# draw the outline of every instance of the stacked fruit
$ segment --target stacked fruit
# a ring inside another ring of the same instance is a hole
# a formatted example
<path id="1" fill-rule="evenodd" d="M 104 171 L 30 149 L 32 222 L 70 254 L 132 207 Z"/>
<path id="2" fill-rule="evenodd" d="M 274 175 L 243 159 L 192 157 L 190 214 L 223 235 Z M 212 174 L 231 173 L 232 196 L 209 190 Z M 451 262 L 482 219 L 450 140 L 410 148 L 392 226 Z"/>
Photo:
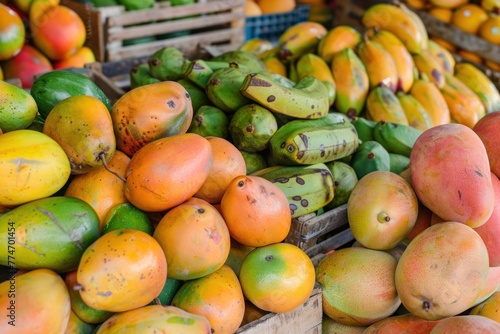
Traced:
<path id="1" fill-rule="evenodd" d="M 0 4 L 0 15 L 2 19 L 0 35 L 0 50 L 1 72 L 5 79 L 19 78 L 24 88 L 29 89 L 33 82 L 34 75 L 56 69 L 71 67 L 83 67 L 83 64 L 95 61 L 95 56 L 91 49 L 83 45 L 86 39 L 86 29 L 83 21 L 74 11 L 56 1 L 35 0 L 25 1 L 18 0 L 6 5 Z"/>
<path id="2" fill-rule="evenodd" d="M 452 25 L 460 29 L 466 33 L 476 35 L 488 42 L 496 45 L 500 45 L 500 2 L 493 0 L 485 0 L 474 2 L 466 0 L 415 0 L 406 2 L 414 8 L 427 11 L 429 14 L 442 21 Z M 478 64 L 483 64 L 491 69 L 496 71 L 500 70 L 500 65 L 488 59 L 483 58 L 482 55 L 458 48 L 449 41 L 444 40 L 438 36 L 429 36 L 434 40 L 446 48 L 451 52 L 455 52 L 464 58 Z"/>
<path id="3" fill-rule="evenodd" d="M 9 280 L 0 284 L 0 305 L 12 305 L 11 282 L 16 284 L 16 302 L 11 313 L 17 327 L 1 322 L 1 333 L 10 333 L 12 329 L 30 332 L 59 333 L 76 327 L 88 332 L 101 323 L 97 333 L 110 333 L 118 326 L 157 326 L 158 330 L 183 328 L 191 333 L 233 333 L 241 324 L 250 321 L 250 313 L 286 312 L 298 307 L 311 295 L 315 282 L 315 271 L 311 260 L 299 247 L 282 242 L 290 231 L 292 216 L 287 196 L 275 184 L 262 177 L 247 174 L 242 153 L 229 141 L 223 138 L 187 132 L 193 120 L 193 102 L 187 90 L 178 81 L 168 80 L 133 88 L 111 106 L 105 94 L 89 79 L 75 72 L 62 70 L 44 73 L 36 78 L 29 92 L 3 81 L 0 91 L 12 107 L 1 113 L 0 125 L 5 133 L 0 136 L 0 174 L 2 178 L 0 229 L 0 264 L 22 270 Z M 222 89 L 214 87 L 214 99 L 222 104 L 239 102 L 220 98 L 231 85 L 224 85 Z M 159 67 L 159 57 L 153 57 L 152 70 L 168 75 L 174 67 Z M 256 56 L 248 54 L 248 60 L 259 66 L 264 66 Z M 36 303 L 25 306 L 34 294 L 39 297 Z M 186 320 L 169 322 L 172 317 Z M 233 59 L 236 52 L 225 55 Z"/>

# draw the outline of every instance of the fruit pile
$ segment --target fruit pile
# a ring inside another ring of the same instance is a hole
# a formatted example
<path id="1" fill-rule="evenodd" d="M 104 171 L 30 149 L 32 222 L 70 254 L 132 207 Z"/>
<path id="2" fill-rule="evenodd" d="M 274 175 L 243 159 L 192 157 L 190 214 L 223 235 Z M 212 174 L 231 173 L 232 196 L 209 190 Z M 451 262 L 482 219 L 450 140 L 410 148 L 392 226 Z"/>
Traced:
<path id="1" fill-rule="evenodd" d="M 474 2 L 467 0 L 411 0 L 406 2 L 413 8 L 426 11 L 431 15 L 440 20 L 456 27 L 467 33 L 476 35 L 488 42 L 496 45 L 500 45 L 500 2 L 495 0 L 485 0 Z M 482 64 L 495 71 L 500 71 L 500 65 L 488 59 L 484 59 L 480 54 L 474 53 L 464 49 L 458 48 L 449 41 L 443 39 L 438 36 L 430 36 L 430 38 L 440 44 L 451 52 L 456 53 L 466 59 L 478 64 Z"/>
<path id="2" fill-rule="evenodd" d="M 277 45 L 254 39 L 235 49 L 207 59 L 187 59 L 180 50 L 170 47 L 156 51 L 147 62 L 130 71 L 131 88 L 113 105 L 93 81 L 72 71 L 51 71 L 36 77 L 29 92 L 0 80 L 0 97 L 8 101 L 9 108 L 0 112 L 0 213 L 0 263 L 10 276 L 0 284 L 0 306 L 9 312 L 0 324 L 0 332 L 53 333 L 117 333 L 131 328 L 133 332 L 164 331 L 198 333 L 233 333 L 241 326 L 269 312 L 282 313 L 298 308 L 310 295 L 316 281 L 323 286 L 324 330 L 369 332 L 373 329 L 399 326 L 394 333 L 424 327 L 435 333 L 452 333 L 470 326 L 487 333 L 497 333 L 500 277 L 500 163 L 498 91 L 485 74 L 468 63 L 454 63 L 447 53 L 429 40 L 420 19 L 403 5 L 378 4 L 368 8 L 363 17 L 366 34 L 344 25 L 328 30 L 316 22 L 302 22 L 284 32 Z M 317 267 L 300 247 L 283 242 L 291 229 L 292 218 L 339 207 L 346 204 L 349 225 L 356 243 L 327 254 Z"/>
<path id="3" fill-rule="evenodd" d="M 0 15 L 2 19 L 0 26 L 0 66 L 0 78 L 5 79 L 19 78 L 24 89 L 29 89 L 33 82 L 33 76 L 50 70 L 72 67 L 82 67 L 86 63 L 95 62 L 95 56 L 92 50 L 84 45 L 87 34 L 84 22 L 73 10 L 66 6 L 59 4 L 59 1 L 32 0 L 27 1 L 18 0 L 0 4 Z"/>

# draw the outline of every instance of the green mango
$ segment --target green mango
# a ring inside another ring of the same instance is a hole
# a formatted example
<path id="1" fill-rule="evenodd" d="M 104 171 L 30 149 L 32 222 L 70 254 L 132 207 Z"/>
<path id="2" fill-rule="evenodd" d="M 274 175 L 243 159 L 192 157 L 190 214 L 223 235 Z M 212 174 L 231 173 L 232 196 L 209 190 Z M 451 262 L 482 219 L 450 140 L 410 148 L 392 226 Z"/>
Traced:
<path id="1" fill-rule="evenodd" d="M 160 82 L 160 80 L 152 76 L 149 70 L 149 66 L 147 63 L 143 63 L 135 66 L 131 69 L 130 74 L 130 88 L 132 89 L 148 84 Z"/>
<path id="2" fill-rule="evenodd" d="M 246 167 L 246 174 L 248 175 L 268 167 L 268 165 L 265 156 L 261 153 L 263 152 L 248 152 L 241 150 L 240 151 L 244 159 Z"/>
<path id="3" fill-rule="evenodd" d="M 152 54 L 148 61 L 149 69 L 152 76 L 162 81 L 177 81 L 182 79 L 190 63 L 190 60 L 186 58 L 182 51 L 175 47 L 168 46 L 161 49 Z"/>
<path id="4" fill-rule="evenodd" d="M 352 156 L 351 162 L 351 166 L 354 170 L 358 178 L 359 179 L 371 172 L 375 171 L 380 170 L 390 171 L 390 157 L 388 152 L 381 144 L 376 141 L 366 141 L 359 145 L 358 149 Z"/>
<path id="5" fill-rule="evenodd" d="M 390 162 L 390 171 L 396 174 L 399 174 L 407 168 L 409 167 L 410 159 L 410 158 L 404 155 L 389 152 Z"/>
<path id="6" fill-rule="evenodd" d="M 116 0 L 119 4 L 124 6 L 126 11 L 130 11 L 137 10 L 152 8 L 155 2 L 154 0 Z"/>
<path id="7" fill-rule="evenodd" d="M 195 133 L 200 135 L 204 137 L 211 136 L 223 138 L 225 139 L 229 138 L 229 120 L 227 115 L 223 111 L 216 107 L 211 105 L 202 106 L 194 113 L 192 122 L 187 132 Z"/>
<path id="8" fill-rule="evenodd" d="M 277 122 L 273 114 L 267 109 L 257 104 L 252 103 L 240 107 L 234 114 L 229 124 L 229 131 L 233 143 L 238 149 L 249 152 L 256 152 L 265 150 L 268 146 L 269 141 L 276 132 L 278 128 Z"/>
<path id="9" fill-rule="evenodd" d="M 176 81 L 184 87 L 189 94 L 191 98 L 191 102 L 193 107 L 193 111 L 195 112 L 202 106 L 207 105 L 211 105 L 211 101 L 208 98 L 204 89 L 201 88 L 189 80 L 185 78 Z"/>
<path id="10" fill-rule="evenodd" d="M 44 198 L 23 204 L 11 210 L 0 216 L 0 265 L 12 265 L 16 268 L 29 270 L 40 268 L 50 269 L 59 273 L 75 270 L 78 266 L 81 257 L 86 248 L 100 236 L 100 222 L 96 212 L 89 204 L 78 198 L 62 196 Z"/>

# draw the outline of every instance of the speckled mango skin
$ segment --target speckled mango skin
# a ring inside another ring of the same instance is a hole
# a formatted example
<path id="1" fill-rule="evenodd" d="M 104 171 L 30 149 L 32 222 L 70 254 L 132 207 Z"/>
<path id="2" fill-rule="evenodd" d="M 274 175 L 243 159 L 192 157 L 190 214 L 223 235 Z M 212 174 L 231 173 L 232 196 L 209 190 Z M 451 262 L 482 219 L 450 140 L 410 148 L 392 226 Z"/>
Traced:
<path id="1" fill-rule="evenodd" d="M 211 334 L 211 329 L 208 320 L 204 317 L 189 313 L 179 308 L 172 306 L 151 305 L 114 315 L 101 325 L 96 334 L 127 334 L 142 333 L 146 334 L 153 333 L 167 333 L 190 334 Z"/>
<path id="2" fill-rule="evenodd" d="M 57 272 L 65 272 L 76 269 L 84 250 L 99 237 L 99 220 L 97 215 L 90 205 L 80 199 L 62 196 L 54 196 L 33 201 L 17 207 L 0 216 L 0 264 L 7 266 L 14 262 L 16 268 L 28 270 L 42 268 L 50 269 Z"/>
<path id="3" fill-rule="evenodd" d="M 150 235 L 142 231 L 122 229 L 110 232 L 103 235 L 87 248 L 81 258 L 77 271 L 77 281 L 80 286 L 80 295 L 85 303 L 91 307 L 112 312 L 123 312 L 146 305 L 159 295 L 165 283 L 167 275 L 167 264 L 164 252 L 158 242 Z"/>

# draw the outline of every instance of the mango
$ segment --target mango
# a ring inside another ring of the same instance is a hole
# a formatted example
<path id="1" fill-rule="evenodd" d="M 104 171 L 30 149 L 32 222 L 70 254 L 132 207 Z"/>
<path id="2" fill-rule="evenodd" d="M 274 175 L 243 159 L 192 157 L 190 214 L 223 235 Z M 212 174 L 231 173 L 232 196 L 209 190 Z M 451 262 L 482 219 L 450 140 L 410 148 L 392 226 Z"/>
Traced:
<path id="1" fill-rule="evenodd" d="M 500 178 L 500 139 L 498 135 L 498 132 L 500 128 L 500 111 L 495 111 L 487 114 L 478 121 L 473 128 L 473 131 L 478 135 L 485 146 L 489 161 L 491 170 L 496 176 Z"/>
<path id="2" fill-rule="evenodd" d="M 495 197 L 491 178 L 490 167 L 486 149 L 479 136 L 471 129 L 463 124 L 451 123 L 436 126 L 424 131 L 415 142 L 410 155 L 410 174 L 413 188 L 420 201 L 433 212 L 446 221 L 457 221 L 474 228 L 484 224 L 489 218 L 493 212 Z"/>
<path id="3" fill-rule="evenodd" d="M 316 279 L 323 287 L 322 303 L 325 314 L 337 322 L 348 325 L 367 326 L 389 316 L 394 313 L 401 303 L 397 293 L 394 281 L 394 274 L 396 269 L 397 261 L 394 257 L 386 252 L 359 247 L 352 247 L 337 250 L 327 255 L 318 265 L 316 269 Z"/>
<path id="4" fill-rule="evenodd" d="M 399 315 L 394 315 L 378 321 L 367 328 L 363 334 L 375 334 L 379 333 L 390 334 L 398 334 L 402 333 L 415 334 L 427 334 L 438 324 L 439 320 L 429 320 L 423 319 L 411 313 Z"/>
<path id="5" fill-rule="evenodd" d="M 354 238 L 365 247 L 373 249 L 386 250 L 394 247 L 404 239 L 414 226 L 418 215 L 418 200 L 411 186 L 400 175 L 387 171 L 374 171 L 364 176 L 355 184 L 347 203 L 348 222 Z"/>
<path id="6" fill-rule="evenodd" d="M 202 334 L 211 334 L 211 329 L 210 324 L 205 317 L 189 313 L 177 307 L 171 306 L 151 305 L 116 314 L 103 323 L 99 328 L 96 333 L 97 334 L 154 333 L 179 333 Z"/>
<path id="7" fill-rule="evenodd" d="M 59 272 L 65 272 L 76 269 L 83 253 L 89 245 L 99 237 L 99 220 L 97 215 L 90 205 L 80 199 L 62 196 L 53 196 L 26 203 L 11 210 L 0 216 L 0 265 L 9 265 L 11 257 L 15 255 L 14 267 L 22 269 L 33 269 L 44 268 Z"/>
<path id="8" fill-rule="evenodd" d="M 51 270 L 47 269 L 36 269 L 14 277 L 9 280 L 0 283 L 0 307 L 2 310 L 2 321 L 0 321 L 0 333 L 5 334 L 32 333 L 57 334 L 64 333 L 69 321 L 71 311 L 69 294 L 63 280 L 58 274 Z"/>
<path id="9" fill-rule="evenodd" d="M 418 317 L 429 320 L 438 320 L 457 315 L 471 307 L 480 295 L 486 283 L 489 269 L 487 248 L 479 235 L 470 227 L 462 223 L 449 221 L 436 224 L 427 228 L 415 237 L 408 245 L 398 262 L 395 274 L 395 283 L 399 298 L 406 309 Z"/>
<path id="10" fill-rule="evenodd" d="M 34 120 L 38 110 L 37 104 L 32 96 L 28 92 L 21 88 L 4 81 L 0 81 L 0 129 L 5 132 L 27 128 Z"/>
<path id="11" fill-rule="evenodd" d="M 494 321 L 486 317 L 481 316 L 477 315 L 463 315 L 459 316 L 455 316 L 447 318 L 442 320 L 431 330 L 430 334 L 442 334 L 457 333 L 480 334 L 495 334 L 500 332 L 500 323 Z"/>

